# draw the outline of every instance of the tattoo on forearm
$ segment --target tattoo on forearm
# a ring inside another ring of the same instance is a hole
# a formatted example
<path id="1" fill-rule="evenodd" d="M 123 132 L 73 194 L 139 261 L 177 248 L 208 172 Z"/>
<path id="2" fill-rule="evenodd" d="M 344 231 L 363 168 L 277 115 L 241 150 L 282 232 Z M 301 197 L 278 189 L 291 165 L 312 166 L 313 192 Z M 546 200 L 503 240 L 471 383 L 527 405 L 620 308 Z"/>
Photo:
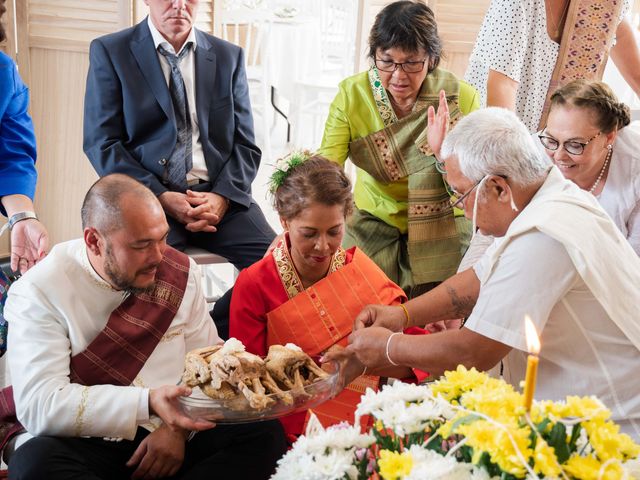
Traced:
<path id="1" fill-rule="evenodd" d="M 474 298 L 470 296 L 460 296 L 456 290 L 456 289 L 451 286 L 447 285 L 446 288 L 451 300 L 453 318 L 462 318 L 467 316 L 471 313 L 476 302 Z"/>

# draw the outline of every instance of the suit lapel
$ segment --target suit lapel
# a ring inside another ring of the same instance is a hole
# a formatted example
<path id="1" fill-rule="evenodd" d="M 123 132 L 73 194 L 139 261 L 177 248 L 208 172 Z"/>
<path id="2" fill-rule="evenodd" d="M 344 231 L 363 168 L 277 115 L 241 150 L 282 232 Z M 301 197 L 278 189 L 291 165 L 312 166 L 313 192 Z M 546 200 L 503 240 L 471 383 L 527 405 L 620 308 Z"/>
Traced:
<path id="1" fill-rule="evenodd" d="M 195 72 L 196 94 L 197 116 L 199 124 L 200 135 L 204 138 L 208 137 L 209 119 L 209 115 L 213 94 L 213 89 L 215 85 L 216 65 L 216 57 L 213 47 L 206 36 L 201 32 L 196 29 L 196 38 L 197 46 L 195 52 Z"/>
<path id="2" fill-rule="evenodd" d="M 137 27 L 132 40 L 130 44 L 130 48 L 140 68 L 142 74 L 145 78 L 157 100 L 164 111 L 168 118 L 172 119 L 174 116 L 169 90 L 163 73 L 160 64 L 150 31 L 147 24 L 146 18 Z"/>

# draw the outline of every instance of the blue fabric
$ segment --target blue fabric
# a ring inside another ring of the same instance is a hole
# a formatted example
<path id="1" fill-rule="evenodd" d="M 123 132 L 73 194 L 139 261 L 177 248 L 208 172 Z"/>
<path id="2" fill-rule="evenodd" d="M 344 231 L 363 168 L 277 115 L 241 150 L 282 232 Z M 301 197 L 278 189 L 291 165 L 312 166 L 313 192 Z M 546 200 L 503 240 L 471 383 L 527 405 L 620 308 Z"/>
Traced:
<path id="1" fill-rule="evenodd" d="M 0 197 L 13 194 L 23 194 L 33 199 L 37 177 L 35 166 L 36 156 L 36 141 L 32 122 L 28 112 L 29 97 L 27 88 L 22 81 L 17 71 L 15 64 L 11 58 L 0 51 Z M 0 204 L 0 213 L 7 215 L 4 207 Z"/>
<path id="2" fill-rule="evenodd" d="M 177 133 L 177 141 L 168 163 L 168 186 L 174 190 L 185 191 L 187 187 L 187 174 L 192 168 L 192 128 L 189 116 L 186 90 L 180 68 L 181 59 L 189 53 L 192 43 L 190 42 L 182 50 L 179 56 L 169 52 L 160 45 L 157 50 L 167 59 L 171 69 L 169 87 L 175 114 Z"/>
<path id="3" fill-rule="evenodd" d="M 177 129 L 171 97 L 146 19 L 136 26 L 95 39 L 91 42 L 89 55 L 90 61 L 84 105 L 84 150 L 99 176 L 115 173 L 122 173 L 132 176 L 147 186 L 158 196 L 170 189 L 168 178 L 168 162 L 177 140 Z M 248 209 L 252 201 L 251 186 L 258 169 L 261 153 L 255 143 L 247 80 L 242 49 L 196 29 L 195 68 L 195 86 L 196 110 L 201 142 L 212 191 Z"/>

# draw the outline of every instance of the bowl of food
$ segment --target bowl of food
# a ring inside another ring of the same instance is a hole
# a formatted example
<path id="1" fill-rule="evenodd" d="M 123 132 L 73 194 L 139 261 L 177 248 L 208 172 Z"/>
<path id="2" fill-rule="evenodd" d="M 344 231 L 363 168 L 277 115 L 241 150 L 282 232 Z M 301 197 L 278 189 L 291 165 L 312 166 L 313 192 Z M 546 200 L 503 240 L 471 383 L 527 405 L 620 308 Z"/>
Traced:
<path id="1" fill-rule="evenodd" d="M 271 346 L 267 356 L 263 358 L 246 352 L 241 342 L 233 338 L 224 344 L 195 350 L 187 354 L 182 383 L 192 387 L 192 394 L 187 397 L 180 397 L 179 401 L 185 414 L 194 419 L 204 419 L 220 423 L 245 423 L 277 418 L 314 407 L 335 396 L 340 391 L 340 370 L 336 364 L 328 363 L 321 367 L 298 347 L 292 344 Z"/>

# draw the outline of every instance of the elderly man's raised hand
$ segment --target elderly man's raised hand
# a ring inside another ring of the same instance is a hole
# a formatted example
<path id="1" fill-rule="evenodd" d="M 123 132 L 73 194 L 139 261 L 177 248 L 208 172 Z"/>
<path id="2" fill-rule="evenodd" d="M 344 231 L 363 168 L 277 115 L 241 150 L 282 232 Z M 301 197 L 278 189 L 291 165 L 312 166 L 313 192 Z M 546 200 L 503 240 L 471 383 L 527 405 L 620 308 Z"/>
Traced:
<path id="1" fill-rule="evenodd" d="M 173 430 L 193 430 L 198 431 L 207 430 L 215 427 L 215 423 L 201 419 L 195 420 L 185 415 L 178 405 L 178 397 L 183 396 L 187 396 L 191 394 L 191 389 L 186 386 L 177 386 L 164 386 L 149 390 L 149 405 L 150 413 L 156 414 L 162 419 L 166 426 Z"/>
<path id="2" fill-rule="evenodd" d="M 32 267 L 46 255 L 49 245 L 49 239 L 47 231 L 43 224 L 39 221 L 35 219 L 26 219 L 15 223 L 11 231 L 11 270 L 18 271 L 23 274 Z"/>
<path id="3" fill-rule="evenodd" d="M 441 89 L 439 96 L 439 104 L 437 113 L 433 106 L 428 106 L 427 117 L 427 140 L 430 147 L 436 157 L 439 157 L 442 144 L 448 131 L 450 119 L 448 104 L 447 103 L 445 91 Z"/>
<path id="4" fill-rule="evenodd" d="M 402 308 L 398 306 L 368 305 L 356 316 L 354 323 L 354 330 L 370 327 L 382 327 L 394 332 L 398 332 L 402 331 L 406 323 L 406 317 Z"/>

